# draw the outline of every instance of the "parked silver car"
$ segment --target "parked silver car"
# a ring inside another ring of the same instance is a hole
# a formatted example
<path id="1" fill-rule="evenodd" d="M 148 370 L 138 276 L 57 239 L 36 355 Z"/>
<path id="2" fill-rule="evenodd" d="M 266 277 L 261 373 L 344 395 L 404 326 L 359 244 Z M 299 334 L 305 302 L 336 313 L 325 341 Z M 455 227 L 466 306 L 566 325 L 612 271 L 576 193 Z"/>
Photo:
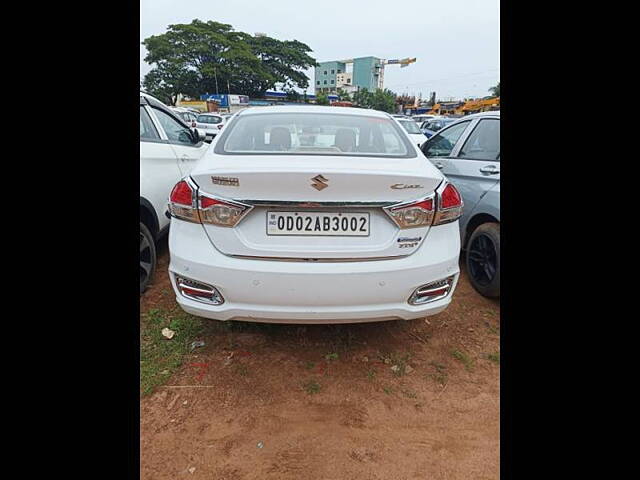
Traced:
<path id="1" fill-rule="evenodd" d="M 473 286 L 482 295 L 495 298 L 500 296 L 500 111 L 493 111 L 466 116 L 440 130 L 422 145 L 421 149 L 427 158 L 454 184 L 461 194 L 464 202 L 463 213 L 460 219 L 461 246 L 466 253 L 467 271 Z"/>

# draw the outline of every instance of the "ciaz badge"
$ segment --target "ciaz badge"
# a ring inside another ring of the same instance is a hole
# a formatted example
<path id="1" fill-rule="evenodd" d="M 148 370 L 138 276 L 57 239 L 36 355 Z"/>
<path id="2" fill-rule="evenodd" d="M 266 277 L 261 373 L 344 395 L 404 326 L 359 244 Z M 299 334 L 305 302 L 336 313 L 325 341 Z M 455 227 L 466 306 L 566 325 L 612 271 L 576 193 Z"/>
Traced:
<path id="1" fill-rule="evenodd" d="M 421 185 L 417 184 L 409 185 L 411 184 L 403 184 L 397 183 L 399 184 L 394 184 L 389 187 L 392 189 L 420 189 L 425 188 Z"/>

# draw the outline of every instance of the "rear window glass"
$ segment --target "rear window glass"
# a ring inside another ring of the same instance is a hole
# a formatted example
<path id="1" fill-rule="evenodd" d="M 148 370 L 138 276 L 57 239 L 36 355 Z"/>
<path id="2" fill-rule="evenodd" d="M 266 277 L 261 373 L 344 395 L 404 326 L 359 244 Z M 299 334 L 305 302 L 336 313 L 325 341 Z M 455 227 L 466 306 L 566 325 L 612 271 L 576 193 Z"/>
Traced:
<path id="1" fill-rule="evenodd" d="M 411 120 L 399 120 L 399 121 L 408 133 L 413 134 L 417 134 L 421 133 L 418 125 L 415 121 Z"/>
<path id="2" fill-rule="evenodd" d="M 197 122 L 201 123 L 216 124 L 220 123 L 222 120 L 222 118 L 217 116 L 206 115 L 202 115 L 197 118 Z"/>
<path id="3" fill-rule="evenodd" d="M 228 125 L 215 147 L 215 152 L 223 154 L 274 154 L 364 156 L 377 156 L 411 158 L 416 156 L 415 150 L 395 121 L 389 118 L 367 116 L 324 113 L 263 113 L 251 115 L 240 116 Z"/>

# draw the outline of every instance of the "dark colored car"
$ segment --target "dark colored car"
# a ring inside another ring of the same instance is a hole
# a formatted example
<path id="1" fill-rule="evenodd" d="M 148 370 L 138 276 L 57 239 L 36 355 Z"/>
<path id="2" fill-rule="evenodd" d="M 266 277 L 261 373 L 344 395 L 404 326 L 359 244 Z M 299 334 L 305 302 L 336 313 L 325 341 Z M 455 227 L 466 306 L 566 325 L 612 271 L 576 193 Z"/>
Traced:
<path id="1" fill-rule="evenodd" d="M 454 118 L 438 118 L 436 119 L 428 120 L 423 123 L 420 128 L 423 134 L 429 138 L 433 136 L 437 132 L 446 126 L 458 120 Z"/>

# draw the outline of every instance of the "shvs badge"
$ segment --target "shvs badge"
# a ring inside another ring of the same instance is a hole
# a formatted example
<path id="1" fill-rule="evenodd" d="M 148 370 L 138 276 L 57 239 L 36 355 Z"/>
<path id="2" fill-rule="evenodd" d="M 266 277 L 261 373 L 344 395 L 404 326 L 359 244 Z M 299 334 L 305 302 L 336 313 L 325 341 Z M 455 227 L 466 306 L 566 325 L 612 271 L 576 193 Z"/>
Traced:
<path id="1" fill-rule="evenodd" d="M 423 237 L 399 237 L 397 240 L 399 248 L 407 248 L 414 247 L 418 245 L 422 238 Z"/>

